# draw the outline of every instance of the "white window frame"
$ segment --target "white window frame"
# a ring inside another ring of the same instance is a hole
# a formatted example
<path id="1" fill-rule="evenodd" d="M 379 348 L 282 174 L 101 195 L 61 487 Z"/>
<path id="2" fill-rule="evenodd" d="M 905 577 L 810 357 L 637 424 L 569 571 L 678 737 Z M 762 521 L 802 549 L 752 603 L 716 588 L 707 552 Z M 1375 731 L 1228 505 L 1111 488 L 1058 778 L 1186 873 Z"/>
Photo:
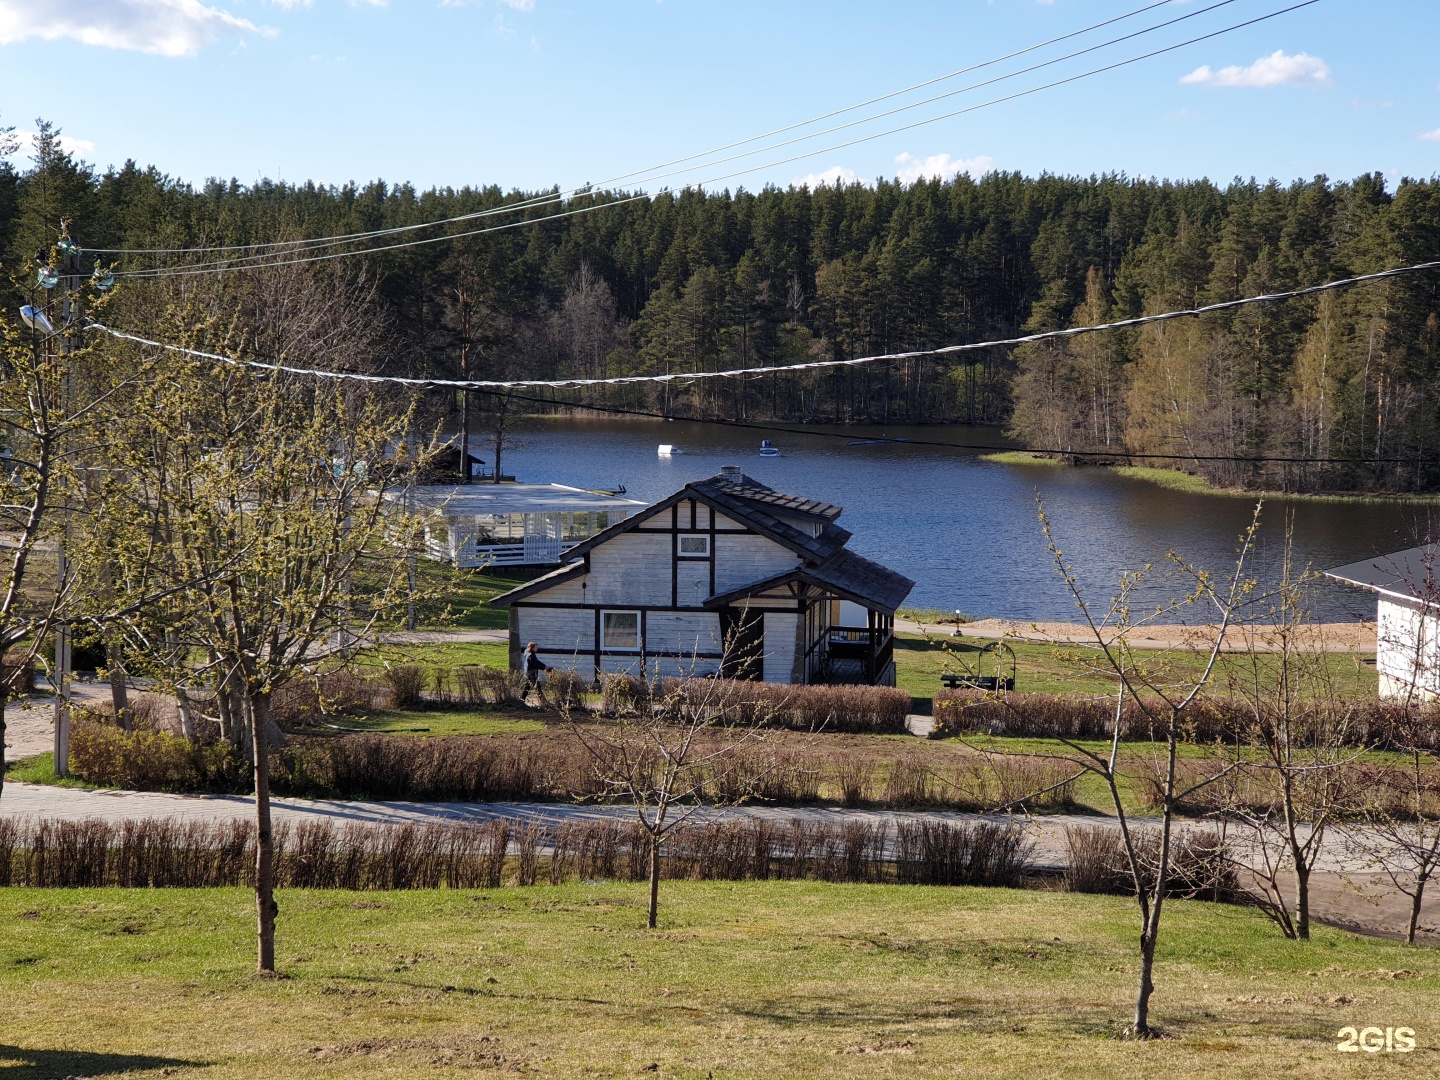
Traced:
<path id="1" fill-rule="evenodd" d="M 616 652 L 637 653 L 641 652 L 642 642 L 642 628 L 643 624 L 640 611 L 636 609 L 605 609 L 600 612 L 601 650 L 605 652 Z M 609 617 L 615 615 L 629 615 L 635 618 L 634 644 L 618 645 L 611 643 L 607 624 Z"/>
<path id="2" fill-rule="evenodd" d="M 677 540 L 676 550 L 678 559 L 709 559 L 711 555 L 711 539 L 709 533 L 680 533 Z M 685 540 L 702 540 L 704 544 L 704 552 L 689 552 L 682 550 Z"/>

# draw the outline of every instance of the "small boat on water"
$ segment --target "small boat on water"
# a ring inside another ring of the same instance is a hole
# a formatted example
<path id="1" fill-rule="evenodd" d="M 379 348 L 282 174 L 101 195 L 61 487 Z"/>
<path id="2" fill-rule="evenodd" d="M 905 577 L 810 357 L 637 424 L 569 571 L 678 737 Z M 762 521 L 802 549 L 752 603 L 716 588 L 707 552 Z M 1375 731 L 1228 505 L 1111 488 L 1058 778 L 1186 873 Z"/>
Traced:
<path id="1" fill-rule="evenodd" d="M 862 439 L 850 440 L 845 443 L 846 447 L 851 447 L 909 443 L 911 441 L 907 437 Z"/>
<path id="2" fill-rule="evenodd" d="M 758 454 L 763 457 L 779 457 L 779 450 L 770 439 L 762 439 Z"/>
<path id="3" fill-rule="evenodd" d="M 666 457 L 678 455 L 682 455 L 684 451 L 678 447 L 671 444 L 658 444 L 658 456 L 662 456 Z"/>

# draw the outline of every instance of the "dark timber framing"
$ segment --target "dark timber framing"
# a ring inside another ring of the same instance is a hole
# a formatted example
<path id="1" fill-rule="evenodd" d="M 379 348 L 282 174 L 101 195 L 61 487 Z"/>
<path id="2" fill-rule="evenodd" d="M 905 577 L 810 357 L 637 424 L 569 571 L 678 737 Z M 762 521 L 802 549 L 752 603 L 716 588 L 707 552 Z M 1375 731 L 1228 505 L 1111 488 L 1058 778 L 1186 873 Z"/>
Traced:
<path id="1" fill-rule="evenodd" d="M 776 492 L 729 466 L 720 475 L 685 485 L 681 490 L 574 547 L 570 564 L 494 599 L 491 604 L 511 610 L 512 664 L 521 633 L 541 642 L 541 650 L 552 657 L 573 656 L 578 641 L 596 676 L 609 669 L 677 671 L 676 661 L 720 661 L 720 670 L 738 677 L 769 677 L 784 681 L 893 681 L 893 615 L 913 582 L 846 549 L 850 534 L 835 523 L 841 508 Z M 605 649 L 603 621 L 606 610 L 638 613 L 638 640 L 636 649 Z M 700 640 L 724 636 L 726 627 L 745 627 L 746 649 L 762 662 L 735 663 L 721 651 L 698 649 Z M 859 605 L 866 611 L 865 626 L 839 626 L 840 602 Z M 706 552 L 681 556 L 681 536 L 706 536 Z M 729 559 L 764 575 L 732 589 L 728 584 L 745 577 Z M 649 542 L 605 547 L 624 536 L 657 537 Z M 726 538 L 749 536 L 765 542 L 726 545 Z M 682 644 L 694 635 L 696 650 L 677 649 L 675 638 Z M 687 563 L 683 603 L 681 565 Z M 607 553 L 602 560 L 591 555 L 603 547 Z"/>

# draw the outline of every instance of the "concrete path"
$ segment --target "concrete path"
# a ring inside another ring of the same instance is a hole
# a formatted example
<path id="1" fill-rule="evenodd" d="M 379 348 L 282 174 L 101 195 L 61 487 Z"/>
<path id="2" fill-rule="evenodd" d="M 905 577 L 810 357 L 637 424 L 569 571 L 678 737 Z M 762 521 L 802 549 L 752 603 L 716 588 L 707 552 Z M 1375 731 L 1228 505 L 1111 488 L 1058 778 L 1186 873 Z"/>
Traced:
<path id="1" fill-rule="evenodd" d="M 438 644 L 461 643 L 508 643 L 508 629 L 481 629 L 470 630 L 400 631 L 383 635 L 382 641 L 392 644 Z"/>
<path id="2" fill-rule="evenodd" d="M 22 700 L 8 703 L 4 707 L 6 761 L 14 761 L 49 752 L 53 750 L 55 699 L 52 694 L 37 694 Z M 110 701 L 109 683 L 78 681 L 71 683 L 72 701 L 89 705 Z"/>

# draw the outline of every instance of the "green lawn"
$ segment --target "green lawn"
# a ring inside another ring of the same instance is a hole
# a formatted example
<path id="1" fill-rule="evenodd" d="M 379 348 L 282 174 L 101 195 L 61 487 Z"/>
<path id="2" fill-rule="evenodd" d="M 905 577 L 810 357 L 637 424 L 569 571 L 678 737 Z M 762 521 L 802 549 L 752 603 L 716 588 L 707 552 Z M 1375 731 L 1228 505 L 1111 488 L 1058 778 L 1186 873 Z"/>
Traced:
<path id="1" fill-rule="evenodd" d="M 379 710 L 362 718 L 340 717 L 333 721 L 333 727 L 315 729 L 348 733 L 355 732 L 386 732 L 435 736 L 469 735 L 480 736 L 525 734 L 545 730 L 545 724 L 525 714 L 523 710 L 509 710 L 436 707 L 413 711 Z"/>
<path id="2" fill-rule="evenodd" d="M 659 932 L 643 930 L 643 886 L 600 883 L 524 889 L 395 893 L 281 892 L 277 980 L 253 979 L 253 897 L 242 890 L 0 890 L 0 922 L 11 928 L 0 944 L 0 1007 L 5 1017 L 0 1072 L 17 1080 L 96 1074 L 221 1078 L 523 1075 L 592 1078 L 654 1076 L 701 1080 L 818 1077 L 1150 1078 L 1425 1076 L 1440 1070 L 1440 953 L 1321 928 L 1310 943 L 1287 942 L 1255 911 L 1190 902 L 1169 905 L 1157 969 L 1153 1019 L 1170 1037 L 1140 1045 L 1119 1039 L 1132 999 L 1136 916 L 1129 900 L 1041 892 L 795 883 L 665 883 Z M 1337 1032 L 1345 1025 L 1414 1027 L 1420 1048 L 1413 1054 L 1337 1054 Z"/>
<path id="3" fill-rule="evenodd" d="M 941 686 L 939 676 L 943 673 L 995 674 L 994 653 L 981 657 L 980 649 L 989 643 L 986 639 L 932 635 L 898 634 L 895 645 L 897 685 L 918 699 L 928 701 Z M 1102 694 L 1114 691 L 1114 680 L 1097 668 L 1095 652 L 1080 645 L 1007 641 L 1015 656 L 1016 691 L 1070 694 Z M 1356 654 L 1330 653 L 1318 656 L 1334 692 L 1343 696 L 1372 697 L 1377 693 L 1378 679 L 1375 668 L 1361 661 L 1366 658 Z M 1149 658 L 1156 671 L 1179 681 L 1192 677 L 1203 668 L 1205 654 L 1178 649 L 1162 652 L 1137 650 L 1138 655 Z M 1250 661 L 1246 654 L 1226 653 L 1220 659 L 1212 686 L 1218 693 L 1232 675 L 1239 680 Z M 1003 664 L 1002 674 L 1010 675 L 1008 657 Z"/>
<path id="4" fill-rule="evenodd" d="M 481 570 L 457 569 L 431 560 L 421 559 L 416 562 L 416 584 L 420 590 L 438 595 L 436 600 L 422 604 L 418 614 L 418 624 L 421 629 L 505 629 L 508 624 L 508 611 L 487 606 L 490 599 L 546 572 L 551 568 L 510 567 Z"/>
<path id="5" fill-rule="evenodd" d="M 508 643 L 500 642 L 446 642 L 417 644 L 388 644 L 361 652 L 356 658 L 357 669 L 382 667 L 387 664 L 417 664 L 424 667 L 442 667 L 448 669 L 464 665 L 482 664 L 503 670 L 509 667 Z"/>
<path id="6" fill-rule="evenodd" d="M 63 778 L 55 776 L 54 767 L 54 757 L 53 752 L 47 751 L 33 757 L 16 760 L 6 760 L 5 779 L 9 780 L 88 790 L 96 790 L 99 786 L 72 775 Z"/>

